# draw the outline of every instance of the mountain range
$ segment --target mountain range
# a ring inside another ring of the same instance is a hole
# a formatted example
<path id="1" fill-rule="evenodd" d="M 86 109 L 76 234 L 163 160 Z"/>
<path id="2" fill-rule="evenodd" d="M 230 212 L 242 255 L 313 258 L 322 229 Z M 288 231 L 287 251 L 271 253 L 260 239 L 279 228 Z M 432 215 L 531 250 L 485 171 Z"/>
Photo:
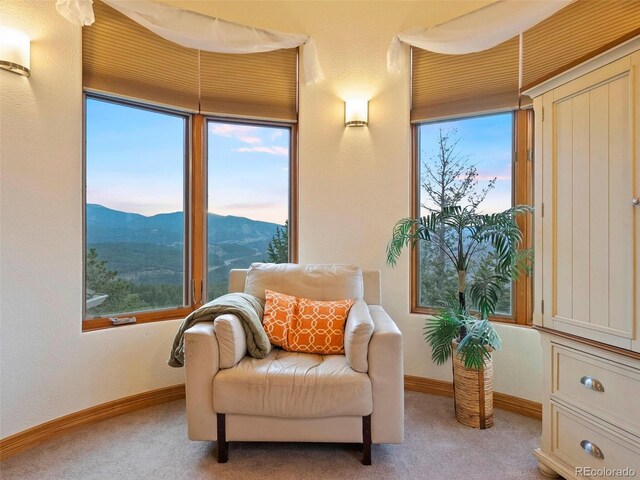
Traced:
<path id="1" fill-rule="evenodd" d="M 184 235 L 184 217 L 183 212 L 166 213 L 149 216 L 115 210 L 96 204 L 86 204 L 86 238 L 87 244 L 124 242 L 131 243 L 145 243 L 159 245 L 174 245 L 183 243 Z M 277 224 L 249 219 L 245 217 L 229 216 L 223 216 L 208 212 L 208 241 L 210 245 L 230 243 L 240 245 L 248 245 L 260 249 L 265 248 L 268 243 L 276 232 Z"/>
<path id="2" fill-rule="evenodd" d="M 95 249 L 99 259 L 107 262 L 107 269 L 118 272 L 118 277 L 138 284 L 179 285 L 184 282 L 184 216 L 182 212 L 167 213 L 148 216 L 115 210 L 96 204 L 86 204 L 86 237 L 87 249 Z M 227 272 L 232 268 L 246 268 L 253 262 L 265 261 L 268 257 L 266 248 L 280 225 L 236 216 L 224 216 L 208 213 L 208 243 L 207 247 L 209 288 L 214 289 L 217 295 L 226 292 Z"/>

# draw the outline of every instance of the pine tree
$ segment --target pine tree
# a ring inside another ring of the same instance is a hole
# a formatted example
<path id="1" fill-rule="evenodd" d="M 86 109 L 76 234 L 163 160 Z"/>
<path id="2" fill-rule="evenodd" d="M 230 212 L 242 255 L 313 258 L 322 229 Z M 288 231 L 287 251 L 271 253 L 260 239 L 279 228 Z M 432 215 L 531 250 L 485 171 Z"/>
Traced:
<path id="1" fill-rule="evenodd" d="M 148 307 L 147 303 L 143 301 L 139 294 L 132 292 L 132 285 L 128 282 L 117 277 L 117 272 L 109 270 L 107 265 L 107 261 L 99 258 L 95 249 L 90 248 L 87 253 L 86 262 L 86 288 L 97 293 L 109 295 L 104 303 L 92 309 L 88 313 L 91 315 L 98 315 L 108 313 L 119 313 L 140 310 Z"/>
<path id="2" fill-rule="evenodd" d="M 281 226 L 276 227 L 276 231 L 268 245 L 267 250 L 268 262 L 273 263 L 286 263 L 289 261 L 288 246 L 288 219 L 282 228 Z"/>
<path id="3" fill-rule="evenodd" d="M 460 140 L 456 129 L 439 128 L 435 153 L 428 156 L 422 151 L 422 165 L 420 182 L 423 193 L 421 207 L 428 212 L 441 211 L 444 207 L 455 206 L 468 206 L 476 210 L 495 186 L 496 178 L 491 179 L 481 188 L 478 180 L 479 174 L 477 168 L 471 161 L 470 156 L 461 154 L 458 148 Z M 420 303 L 429 306 L 447 306 L 457 295 L 458 278 L 457 273 L 438 244 L 445 244 L 449 234 L 443 224 L 433 241 L 420 246 Z M 509 310 L 510 295 L 502 295 L 500 305 L 502 309 Z M 504 292 L 509 293 L 509 285 L 504 285 Z M 473 275 L 474 268 L 469 272 Z"/>

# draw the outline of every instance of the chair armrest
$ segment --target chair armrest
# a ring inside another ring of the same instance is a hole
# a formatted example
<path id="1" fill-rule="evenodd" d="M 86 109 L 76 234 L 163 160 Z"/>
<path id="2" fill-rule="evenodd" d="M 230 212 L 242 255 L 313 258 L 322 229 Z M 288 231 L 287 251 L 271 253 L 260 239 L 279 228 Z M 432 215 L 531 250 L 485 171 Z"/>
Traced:
<path id="1" fill-rule="evenodd" d="M 402 341 L 402 335 L 397 326 L 382 307 L 377 305 L 373 305 L 368 308 L 376 328 L 369 343 L 368 358 L 368 372 L 372 385 L 373 402 L 372 425 L 372 439 L 374 443 L 402 443 L 404 435 L 404 387 Z"/>
<path id="2" fill-rule="evenodd" d="M 216 440 L 216 416 L 213 403 L 213 379 L 219 370 L 219 351 L 217 339 L 215 335 L 213 323 L 203 322 L 195 325 L 187 330 L 184 335 L 185 347 L 185 372 L 186 406 L 188 422 L 188 435 L 191 440 Z"/>
<path id="3" fill-rule="evenodd" d="M 245 331 L 242 322 L 239 317 L 233 314 L 223 314 L 216 318 L 214 322 L 214 332 L 218 342 L 219 354 L 219 368 L 224 369 L 234 367 L 247 353 L 247 344 Z"/>
<path id="4" fill-rule="evenodd" d="M 367 358 L 368 352 L 368 346 L 375 327 L 372 319 L 370 315 L 368 307 L 364 301 L 360 299 L 355 301 L 349 312 L 345 326 L 344 343 L 345 355 L 350 366 L 353 370 L 364 373 L 368 372 L 368 362 Z"/>

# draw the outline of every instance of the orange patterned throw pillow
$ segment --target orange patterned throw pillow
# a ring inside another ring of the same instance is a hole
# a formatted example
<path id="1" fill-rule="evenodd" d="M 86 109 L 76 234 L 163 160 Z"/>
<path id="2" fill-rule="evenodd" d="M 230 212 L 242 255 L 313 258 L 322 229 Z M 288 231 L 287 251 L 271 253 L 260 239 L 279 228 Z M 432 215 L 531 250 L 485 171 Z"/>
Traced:
<path id="1" fill-rule="evenodd" d="M 301 352 L 323 354 L 344 354 L 344 335 L 345 323 L 350 309 L 355 300 L 325 301 L 316 301 L 299 298 L 297 313 L 294 322 L 288 333 L 288 346 L 287 350 Z"/>
<path id="2" fill-rule="evenodd" d="M 269 290 L 265 290 L 265 295 L 266 299 L 263 320 L 263 325 L 268 338 L 271 344 L 278 346 L 289 351 L 288 337 L 291 326 L 294 322 L 297 308 L 297 299 L 296 297 L 275 292 Z"/>

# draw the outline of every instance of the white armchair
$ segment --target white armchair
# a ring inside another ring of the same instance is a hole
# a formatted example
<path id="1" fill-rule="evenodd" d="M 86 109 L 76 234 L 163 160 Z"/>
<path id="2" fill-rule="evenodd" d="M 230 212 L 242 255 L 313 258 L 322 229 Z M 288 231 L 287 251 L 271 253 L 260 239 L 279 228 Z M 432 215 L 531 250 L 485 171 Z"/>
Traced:
<path id="1" fill-rule="evenodd" d="M 218 462 L 227 462 L 228 441 L 336 442 L 363 443 L 363 464 L 371 464 L 371 443 L 402 443 L 404 433 L 404 406 L 402 340 L 400 331 L 381 306 L 380 273 L 376 271 L 363 272 L 351 266 L 346 282 L 344 275 L 335 273 L 340 266 L 308 265 L 289 265 L 262 279 L 261 285 L 275 291 L 320 300 L 335 300 L 359 297 L 364 300 L 374 325 L 374 331 L 368 344 L 366 372 L 354 371 L 345 355 L 323 355 L 289 352 L 274 348 L 264 360 L 245 356 L 240 337 L 233 347 L 219 342 L 215 333 L 239 320 L 233 315 L 218 317 L 215 324 L 200 322 L 185 332 L 186 396 L 189 438 L 193 440 L 218 441 Z M 245 292 L 247 270 L 231 270 L 229 292 Z"/>

